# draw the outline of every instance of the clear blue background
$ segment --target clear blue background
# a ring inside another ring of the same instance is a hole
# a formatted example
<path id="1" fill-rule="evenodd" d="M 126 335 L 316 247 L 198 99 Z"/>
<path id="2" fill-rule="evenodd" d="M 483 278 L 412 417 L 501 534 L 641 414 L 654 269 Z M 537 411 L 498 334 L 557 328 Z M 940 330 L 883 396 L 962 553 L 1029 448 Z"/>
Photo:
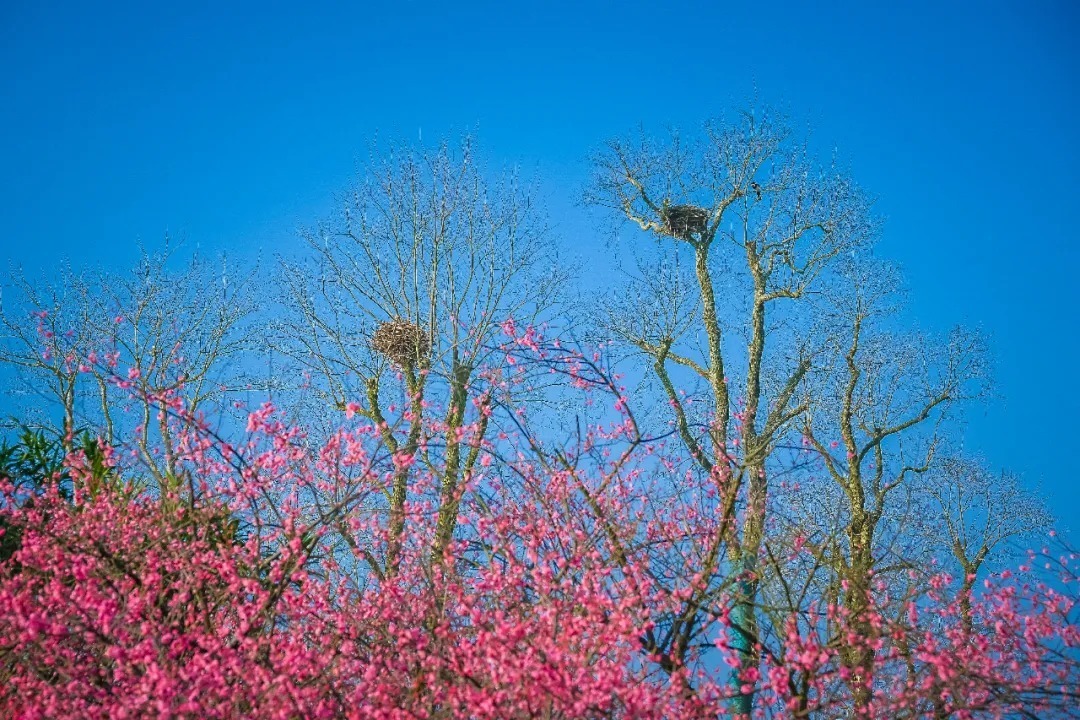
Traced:
<path id="1" fill-rule="evenodd" d="M 122 267 L 134 259 L 137 238 L 153 247 L 167 230 L 204 249 L 251 256 L 288 250 L 294 229 L 319 217 L 361 164 L 374 134 L 428 139 L 475 129 L 487 155 L 542 176 L 561 234 L 588 259 L 598 234 L 573 203 L 584 176 L 586 154 L 604 139 L 637 126 L 691 125 L 753 97 L 784 106 L 809 127 L 822 154 L 837 150 L 889 219 L 881 252 L 904 263 L 913 293 L 912 318 L 939 330 L 960 321 L 985 328 L 993 337 L 1002 400 L 971 420 L 969 446 L 1043 484 L 1055 511 L 1075 528 L 1080 517 L 1076 462 L 1078 415 L 1076 319 L 1080 68 L 1080 4 L 1066 1 L 939 3 L 843 3 L 605 2 L 405 2 L 321 4 L 227 3 L 52 3 L 7 1 L 0 12 L 0 255 L 34 273 L 68 256 L 76 265 L 102 261 Z"/>

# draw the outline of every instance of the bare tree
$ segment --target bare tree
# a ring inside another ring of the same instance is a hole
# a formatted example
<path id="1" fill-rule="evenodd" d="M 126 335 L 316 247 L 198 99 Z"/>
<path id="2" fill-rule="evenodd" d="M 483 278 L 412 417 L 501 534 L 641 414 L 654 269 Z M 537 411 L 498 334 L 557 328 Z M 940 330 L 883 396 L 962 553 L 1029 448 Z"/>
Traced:
<path id="1" fill-rule="evenodd" d="M 54 281 L 33 282 L 15 272 L 0 314 L 5 333 L 0 349 L 0 362 L 12 370 L 12 391 L 31 396 L 33 408 L 45 415 L 58 410 L 65 448 L 71 449 L 73 433 L 82 428 L 110 444 L 122 440 L 132 443 L 150 476 L 164 488 L 178 481 L 172 415 L 162 410 L 160 400 L 168 393 L 180 394 L 189 413 L 223 414 L 229 394 L 241 388 L 247 371 L 244 352 L 250 345 L 249 326 L 255 312 L 249 285 L 224 265 L 212 264 L 196 255 L 185 263 L 176 263 L 175 246 L 168 244 L 160 254 L 146 254 L 129 273 L 90 271 L 79 273 L 66 265 Z"/>
<path id="2" fill-rule="evenodd" d="M 490 420 L 491 385 L 478 372 L 490 359 L 505 321 L 533 322 L 551 308 L 564 277 L 543 217 L 515 176 L 491 178 L 477 162 L 470 139 L 455 147 L 445 144 L 432 151 L 396 146 L 386 157 L 374 157 L 365 177 L 344 197 L 337 215 L 303 235 L 312 259 L 281 264 L 291 314 L 277 327 L 282 347 L 306 382 L 305 393 L 317 406 L 353 410 L 377 426 L 390 455 L 415 459 L 441 476 L 438 535 L 432 554 L 437 558 L 455 530 L 460 480 L 472 471 Z M 398 463 L 388 506 L 391 536 L 400 537 L 412 470 L 407 463 Z M 462 438 L 462 429 L 473 422 L 479 427 L 470 438 Z M 393 543 L 384 569 L 392 571 L 396 561 Z M 355 542 L 340 524 L 347 543 Z"/>
<path id="3" fill-rule="evenodd" d="M 943 459 L 926 479 L 925 490 L 940 511 L 939 531 L 934 539 L 941 540 L 962 574 L 959 592 L 961 611 L 970 631 L 972 622 L 970 598 L 977 575 L 986 564 L 1005 551 L 1007 542 L 1049 529 L 1054 520 L 1037 494 L 1024 487 L 1019 476 L 1008 471 L 992 472 L 978 459 L 956 455 Z"/>
<path id="4" fill-rule="evenodd" d="M 835 166 L 818 165 L 777 114 L 746 112 L 735 123 L 708 122 L 701 136 L 689 142 L 677 133 L 659 145 L 646 137 L 613 141 L 595 158 L 595 175 L 586 199 L 651 235 L 664 272 L 632 280 L 622 297 L 643 299 L 612 303 L 597 323 L 608 336 L 637 351 L 661 389 L 682 442 L 699 470 L 715 478 L 724 528 L 720 545 L 706 554 L 706 566 L 691 571 L 736 579 L 736 603 L 731 619 L 736 631 L 733 643 L 748 667 L 756 665 L 754 643 L 757 632 L 754 606 L 758 581 L 757 562 L 764 534 L 771 458 L 779 442 L 808 407 L 797 394 L 819 349 L 802 338 L 814 319 L 807 298 L 828 288 L 827 276 L 838 259 L 871 243 L 876 229 L 868 198 Z M 713 585 L 689 598 L 688 608 L 706 608 Z M 739 692 L 733 710 L 748 714 L 753 696 Z M 699 383 L 692 408 L 682 391 Z M 686 632 L 698 632 L 702 623 L 686 622 Z M 686 637 L 672 641 L 686 648 Z"/>
<path id="5" fill-rule="evenodd" d="M 835 578 L 829 601 L 845 608 L 850 623 L 866 638 L 874 632 L 866 618 L 872 603 L 873 584 L 891 573 L 912 568 L 911 558 L 893 544 L 898 536 L 886 532 L 887 525 L 910 508 L 912 478 L 928 473 L 949 427 L 944 422 L 962 403 L 982 397 L 988 388 L 988 369 L 982 340 L 978 335 L 957 328 L 943 341 L 910 332 L 894 331 L 899 280 L 895 272 L 886 264 L 865 259 L 847 264 L 837 280 L 843 280 L 822 320 L 828 351 L 805 379 L 807 413 L 802 416 L 802 431 L 838 491 L 830 500 L 839 502 L 839 529 L 820 550 Z M 861 640 L 841 654 L 850 674 L 852 695 L 858 708 L 868 703 L 870 690 L 864 680 L 872 675 L 873 654 Z M 836 639 L 844 648 L 843 632 Z"/>

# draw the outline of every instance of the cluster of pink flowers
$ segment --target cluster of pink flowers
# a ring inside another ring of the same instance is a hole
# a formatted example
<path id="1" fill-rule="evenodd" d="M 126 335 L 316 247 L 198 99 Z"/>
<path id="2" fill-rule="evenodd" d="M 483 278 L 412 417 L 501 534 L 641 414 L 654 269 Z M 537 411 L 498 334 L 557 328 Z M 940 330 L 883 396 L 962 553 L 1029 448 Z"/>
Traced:
<path id="1" fill-rule="evenodd" d="M 698 573 L 696 558 L 719 546 L 727 531 L 714 512 L 720 501 L 712 478 L 685 474 L 680 492 L 658 501 L 650 483 L 656 467 L 671 475 L 679 464 L 649 441 L 622 442 L 635 429 L 618 387 L 609 383 L 623 420 L 592 426 L 575 444 L 543 457 L 501 431 L 496 442 L 474 441 L 483 458 L 458 490 L 455 540 L 445 547 L 436 542 L 441 470 L 383 450 L 381 427 L 354 423 L 317 447 L 268 406 L 249 415 L 249 442 L 228 446 L 187 417 L 177 428 L 184 481 L 166 490 L 136 490 L 126 469 L 107 468 L 108 477 L 89 483 L 93 469 L 75 453 L 68 459 L 77 492 L 68 500 L 53 488 L 34 496 L 5 484 L 0 515 L 17 548 L 0 563 L 0 717 L 27 718 L 704 718 L 727 714 L 733 695 L 754 693 L 755 716 L 769 717 L 965 718 L 1064 713 L 1080 699 L 1075 554 L 1038 555 L 1048 581 L 1004 574 L 987 581 L 973 597 L 958 597 L 944 575 L 898 598 L 877 587 L 860 617 L 850 617 L 841 606 L 812 602 L 769 614 L 756 642 L 757 668 L 729 648 L 731 599 L 719 578 Z M 411 473 L 406 521 L 396 537 L 381 499 L 400 472 Z M 515 351 L 538 352 L 543 338 L 507 325 Z M 584 385 L 591 363 L 576 355 L 557 369 Z M 792 564 L 812 553 L 799 535 L 792 541 Z M 160 405 L 182 418 L 178 396 L 169 394 Z M 474 426 L 465 426 L 459 436 L 472 443 Z M 679 646 L 678 632 L 693 640 L 693 647 Z"/>
<path id="2" fill-rule="evenodd" d="M 487 540 L 491 561 L 467 569 L 430 561 L 422 552 L 424 528 L 410 530 L 410 548 L 393 576 L 353 583 L 348 563 L 316 558 L 300 527 L 246 537 L 224 504 L 171 502 L 108 491 L 75 506 L 50 493 L 9 513 L 10 525 L 21 529 L 20 548 L 4 565 L 0 586 L 0 636 L 4 637 L 0 706 L 5 717 L 265 717 L 269 718 L 322 717 L 590 717 L 678 715 L 679 700 L 665 684 L 650 682 L 639 660 L 638 630 L 647 619 L 637 594 L 619 597 L 598 555 L 573 553 L 557 532 L 518 512 L 479 522 L 476 537 Z M 462 557 L 477 557 L 463 545 L 452 550 Z M 509 538 L 531 538 L 520 547 Z"/>

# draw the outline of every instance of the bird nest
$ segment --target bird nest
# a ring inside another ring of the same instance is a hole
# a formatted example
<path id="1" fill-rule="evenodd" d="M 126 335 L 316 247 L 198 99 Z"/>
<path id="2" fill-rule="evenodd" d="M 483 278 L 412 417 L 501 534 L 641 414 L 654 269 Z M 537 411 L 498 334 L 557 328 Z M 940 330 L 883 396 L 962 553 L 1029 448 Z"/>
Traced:
<path id="1" fill-rule="evenodd" d="M 372 349 L 388 358 L 391 362 L 401 367 L 412 366 L 421 358 L 427 355 L 430 350 L 430 341 L 427 334 L 419 325 L 403 319 L 394 319 L 378 325 L 370 342 Z"/>
<path id="2" fill-rule="evenodd" d="M 692 205 L 672 205 L 662 209 L 661 213 L 665 231 L 672 236 L 680 238 L 687 238 L 694 234 L 701 234 L 706 231 L 709 214 L 706 209 Z"/>

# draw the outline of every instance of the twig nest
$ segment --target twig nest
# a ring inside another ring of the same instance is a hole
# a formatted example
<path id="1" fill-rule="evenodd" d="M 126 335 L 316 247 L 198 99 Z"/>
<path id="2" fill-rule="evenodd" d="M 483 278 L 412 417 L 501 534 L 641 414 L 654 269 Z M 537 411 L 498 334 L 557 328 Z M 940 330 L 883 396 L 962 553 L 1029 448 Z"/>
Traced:
<path id="1" fill-rule="evenodd" d="M 662 209 L 661 214 L 666 232 L 674 237 L 687 238 L 694 234 L 702 234 L 706 231 L 709 214 L 705 208 L 692 205 L 672 205 Z"/>
<path id="2" fill-rule="evenodd" d="M 398 318 L 380 324 L 372 335 L 371 344 L 372 349 L 388 358 L 393 363 L 401 367 L 414 365 L 421 358 L 427 355 L 430 350 L 430 341 L 427 334 L 420 326 L 407 320 Z"/>

